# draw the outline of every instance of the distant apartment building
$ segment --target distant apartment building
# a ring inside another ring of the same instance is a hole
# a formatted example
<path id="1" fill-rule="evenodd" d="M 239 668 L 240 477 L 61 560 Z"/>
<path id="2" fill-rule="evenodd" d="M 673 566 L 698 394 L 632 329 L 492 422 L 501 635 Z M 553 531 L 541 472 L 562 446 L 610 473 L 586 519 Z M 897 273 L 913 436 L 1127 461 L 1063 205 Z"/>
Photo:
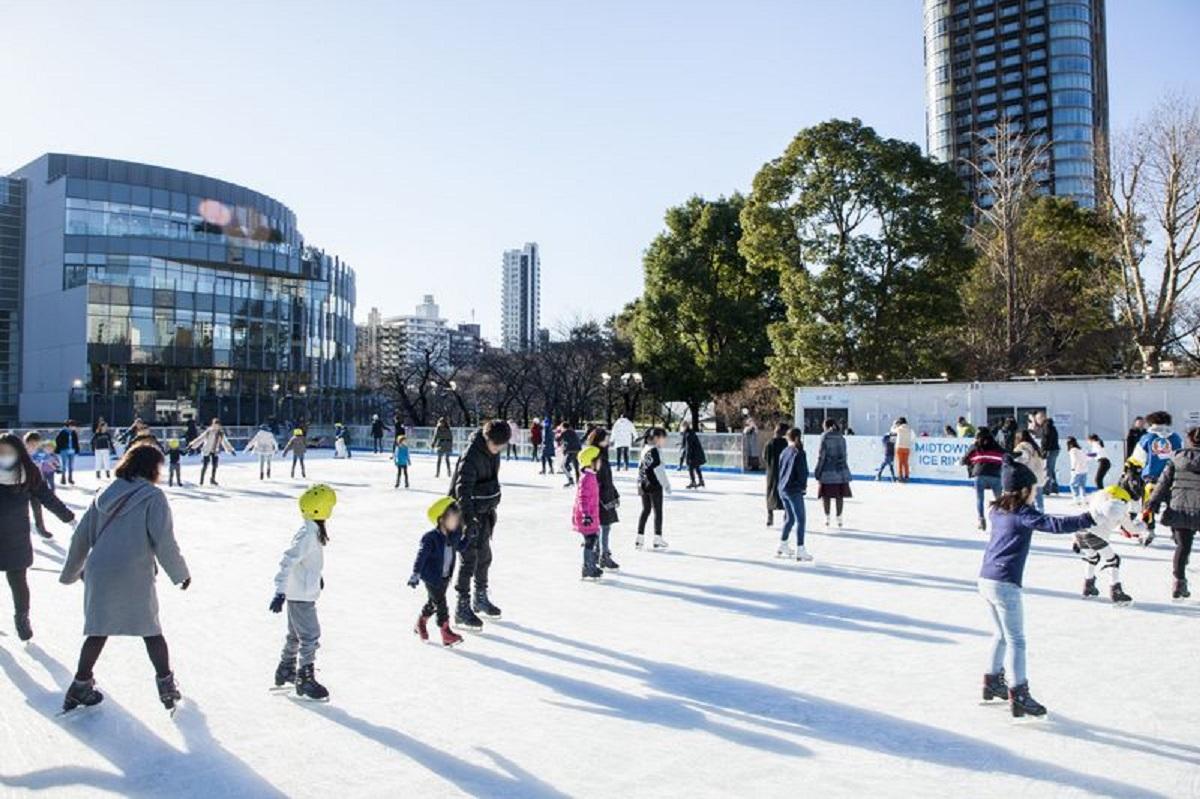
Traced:
<path id="1" fill-rule="evenodd" d="M 357 326 L 356 374 L 360 385 L 375 390 L 385 386 L 390 376 L 400 370 L 405 345 L 403 328 L 385 323 L 378 308 L 373 308 L 369 311 L 367 324 Z"/>
<path id="2" fill-rule="evenodd" d="M 506 251 L 503 256 L 502 275 L 502 330 L 501 345 L 504 350 L 510 352 L 530 351 L 538 349 L 540 316 L 540 255 L 537 243 L 526 243 L 523 248 Z"/>
<path id="3" fill-rule="evenodd" d="M 453 329 L 449 330 L 449 363 L 454 366 L 469 366 L 475 364 L 483 354 L 486 345 L 482 337 L 480 325 L 472 323 L 460 323 Z"/>

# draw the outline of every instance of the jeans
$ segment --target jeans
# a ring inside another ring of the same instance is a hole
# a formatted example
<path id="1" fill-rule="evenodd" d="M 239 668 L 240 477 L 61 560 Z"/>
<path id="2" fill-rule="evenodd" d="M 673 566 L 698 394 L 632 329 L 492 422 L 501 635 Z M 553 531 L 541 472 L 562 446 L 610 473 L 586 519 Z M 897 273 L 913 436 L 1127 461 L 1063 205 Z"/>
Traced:
<path id="1" fill-rule="evenodd" d="M 1026 645 L 1021 587 L 1013 583 L 978 578 L 978 591 L 987 603 L 994 629 L 987 674 L 998 674 L 1003 667 L 1007 672 L 1010 686 L 1019 686 L 1027 683 L 1026 666 Z"/>
<path id="2" fill-rule="evenodd" d="M 1059 486 L 1057 479 L 1056 465 L 1060 450 L 1048 450 L 1045 452 L 1047 477 L 1046 484 L 1046 493 L 1052 495 L 1059 493 Z"/>
<path id="3" fill-rule="evenodd" d="M 449 452 L 437 452 L 437 459 L 435 477 L 440 477 L 443 458 L 446 465 L 447 474 L 452 476 L 453 470 Z"/>
<path id="4" fill-rule="evenodd" d="M 1072 474 L 1070 484 L 1071 493 L 1076 500 L 1082 503 L 1085 499 L 1086 493 L 1087 473 Z"/>
<path id="5" fill-rule="evenodd" d="M 564 453 L 562 468 L 563 474 L 568 477 L 568 480 L 573 482 L 578 480 L 580 476 L 580 469 L 578 459 L 578 450 Z"/>
<path id="6" fill-rule="evenodd" d="M 316 651 L 319 647 L 319 640 L 321 632 L 315 602 L 307 601 L 290 601 L 286 603 L 287 610 L 288 630 L 281 656 L 281 662 L 294 662 L 298 653 L 300 668 L 314 663 Z"/>
<path id="7" fill-rule="evenodd" d="M 619 470 L 623 469 L 626 470 L 630 468 L 630 463 L 629 458 L 630 448 L 625 446 L 618 446 L 616 449 L 616 465 Z"/>
<path id="8" fill-rule="evenodd" d="M 998 499 L 1000 495 L 1002 486 L 1000 476 L 979 475 L 974 478 L 974 482 L 976 497 L 977 516 L 981 519 L 985 518 L 984 505 L 984 495 L 986 490 L 990 489 L 994 499 Z"/>
<path id="9" fill-rule="evenodd" d="M 1095 487 L 1099 490 L 1105 488 L 1105 479 L 1108 472 L 1111 467 L 1111 461 L 1105 457 L 1098 460 L 1098 466 L 1095 478 Z"/>
<path id="10" fill-rule="evenodd" d="M 1044 489 L 1040 486 L 1035 486 L 1035 507 L 1040 512 L 1044 512 L 1045 508 L 1044 495 Z"/>
<path id="11" fill-rule="evenodd" d="M 297 464 L 300 466 L 302 477 L 306 477 L 304 461 L 304 454 L 293 452 L 293 457 L 291 467 L 291 477 L 294 477 Z"/>
<path id="12" fill-rule="evenodd" d="M 169 462 L 168 468 L 169 476 L 169 486 L 172 486 L 176 484 L 182 485 L 181 468 L 181 464 L 179 461 Z"/>
<path id="13" fill-rule="evenodd" d="M 70 450 L 65 450 L 59 454 L 61 464 L 62 484 L 69 482 L 73 484 L 74 468 L 76 453 Z"/>
<path id="14" fill-rule="evenodd" d="M 883 471 L 887 469 L 890 473 L 893 482 L 895 482 L 897 477 L 894 465 L 894 458 L 886 455 L 883 461 L 876 470 L 876 479 L 881 479 Z"/>
<path id="15" fill-rule="evenodd" d="M 610 524 L 602 524 L 600 532 L 600 550 L 601 554 L 606 556 L 611 554 L 611 551 L 609 547 L 609 541 L 611 526 Z"/>
<path id="16" fill-rule="evenodd" d="M 373 436 L 373 453 L 378 454 L 383 452 L 383 440 L 382 436 Z"/>
<path id="17" fill-rule="evenodd" d="M 785 512 L 785 521 L 781 535 L 781 541 L 787 542 L 792 528 L 795 527 L 796 533 L 796 542 L 798 547 L 804 546 L 806 518 L 804 495 L 800 493 L 787 493 L 781 492 L 780 496 Z"/>

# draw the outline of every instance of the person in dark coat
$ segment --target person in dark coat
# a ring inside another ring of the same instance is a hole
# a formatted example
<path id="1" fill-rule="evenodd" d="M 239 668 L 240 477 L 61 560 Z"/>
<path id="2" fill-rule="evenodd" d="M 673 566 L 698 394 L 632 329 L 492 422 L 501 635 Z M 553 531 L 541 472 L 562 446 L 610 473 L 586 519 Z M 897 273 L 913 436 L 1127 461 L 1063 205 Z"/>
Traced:
<path id="1" fill-rule="evenodd" d="M 702 470 L 703 466 L 706 462 L 706 456 L 698 434 L 691 426 L 690 422 L 684 422 L 681 428 L 681 465 L 686 464 L 689 472 L 689 483 L 686 488 L 691 489 L 700 488 L 705 486 Z"/>
<path id="2" fill-rule="evenodd" d="M 74 522 L 74 514 L 57 497 L 43 479 L 39 470 L 30 457 L 21 439 L 10 433 L 0 434 L 0 571 L 5 572 L 13 599 L 15 627 L 20 641 L 29 641 L 33 634 L 30 622 L 30 592 L 27 579 L 27 571 L 33 564 L 33 550 L 30 538 L 30 501 L 35 498 L 47 509 L 65 523 Z"/>
<path id="3" fill-rule="evenodd" d="M 615 485 L 610 459 L 612 440 L 608 430 L 602 427 L 597 427 L 590 432 L 587 438 L 588 445 L 598 447 L 600 453 L 593 465 L 596 471 L 599 490 L 599 511 L 600 537 L 599 566 L 604 569 L 619 569 L 619 565 L 612 559 L 609 543 L 611 526 L 619 521 L 617 509 L 620 503 L 620 495 Z"/>
<path id="4" fill-rule="evenodd" d="M 994 499 L 999 499 L 1001 492 L 1001 471 L 1006 459 L 1006 451 L 986 427 L 977 430 L 974 445 L 965 452 L 960 463 L 966 467 L 975 487 L 978 524 L 980 531 L 986 531 L 987 525 L 984 502 L 985 492 L 991 490 Z M 1011 444 L 1015 446 L 1015 437 L 1017 430 L 1012 430 L 1013 440 Z"/>
<path id="5" fill-rule="evenodd" d="M 1187 431 L 1184 447 L 1173 453 L 1155 485 L 1147 506 L 1146 518 L 1152 518 L 1163 504 L 1167 506 L 1159 518 L 1163 525 L 1171 528 L 1176 548 L 1172 562 L 1174 582 L 1172 595 L 1174 599 L 1185 599 L 1190 596 L 1186 576 L 1191 550 L 1200 525 L 1200 427 L 1194 427 Z"/>
<path id="6" fill-rule="evenodd" d="M 561 447 L 563 455 L 562 469 L 568 480 L 564 487 L 573 486 L 580 475 L 580 469 L 577 456 L 582 449 L 582 445 L 579 435 L 572 426 L 561 420 L 556 431 Z"/>
<path id="7" fill-rule="evenodd" d="M 780 455 L 788 445 L 785 435 L 789 429 L 786 423 L 778 423 L 775 428 L 773 437 L 764 445 L 762 458 L 766 472 L 766 489 L 767 527 L 773 526 L 774 512 L 783 508 L 778 492 L 778 469 Z"/>
<path id="8" fill-rule="evenodd" d="M 1134 419 L 1128 432 L 1125 438 L 1125 459 L 1127 459 L 1133 454 L 1142 438 L 1146 432 L 1146 424 L 1143 416 L 1139 416 Z"/>
<path id="9" fill-rule="evenodd" d="M 845 438 L 839 429 L 837 421 L 833 419 L 825 419 L 824 430 L 820 440 L 817 460 L 813 475 L 820 485 L 817 495 L 821 498 L 828 528 L 830 524 L 831 503 L 836 503 L 837 526 L 842 528 L 842 519 L 844 499 L 852 496 L 850 485 L 851 475 L 848 463 L 847 446 Z"/>
<path id="10" fill-rule="evenodd" d="M 382 442 L 385 433 L 389 428 L 376 413 L 372 419 L 371 430 L 371 434 L 373 442 L 373 452 L 377 454 L 382 452 Z"/>
<path id="11" fill-rule="evenodd" d="M 493 557 L 491 543 L 501 492 L 498 476 L 500 463 L 499 455 L 511 437 L 511 429 L 505 421 L 491 420 L 476 432 L 468 447 L 456 464 L 449 494 L 459 503 L 465 523 L 467 546 L 463 551 L 456 584 L 458 598 L 455 616 L 456 623 L 469 629 L 482 629 L 482 622 L 476 614 L 481 613 L 493 619 L 501 617 L 501 610 L 490 601 L 488 594 L 488 576 Z M 475 599 L 471 601 L 471 583 L 475 586 Z"/>
<path id="12" fill-rule="evenodd" d="M 200 431 L 194 417 L 189 417 L 187 420 L 184 439 L 189 442 L 197 439 L 200 435 Z M 195 454 L 195 450 L 189 450 L 189 454 Z"/>
<path id="13" fill-rule="evenodd" d="M 435 451 L 437 459 L 435 477 L 440 477 L 443 459 L 448 473 L 452 471 L 450 456 L 453 450 L 453 432 L 445 416 L 437 420 L 430 447 Z"/>
<path id="14" fill-rule="evenodd" d="M 68 419 L 56 435 L 55 442 L 55 450 L 60 459 L 61 465 L 60 475 L 62 484 L 74 484 L 74 465 L 76 456 L 80 451 L 80 444 L 77 425 L 74 420 Z"/>

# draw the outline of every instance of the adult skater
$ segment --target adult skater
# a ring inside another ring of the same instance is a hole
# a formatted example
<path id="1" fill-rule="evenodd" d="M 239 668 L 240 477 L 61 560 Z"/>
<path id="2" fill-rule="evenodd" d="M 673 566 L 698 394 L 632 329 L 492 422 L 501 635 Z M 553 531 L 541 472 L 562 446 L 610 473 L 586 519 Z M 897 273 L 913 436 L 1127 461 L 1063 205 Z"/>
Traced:
<path id="1" fill-rule="evenodd" d="M 210 485 L 217 486 L 216 475 L 221 451 L 234 455 L 236 453 L 228 438 L 219 418 L 213 417 L 210 426 L 194 439 L 189 441 L 188 450 L 200 450 L 203 460 L 199 485 L 203 486 L 206 473 L 211 464 Z"/>
<path id="2" fill-rule="evenodd" d="M 1175 551 L 1172 564 L 1174 581 L 1172 591 L 1173 599 L 1185 599 L 1190 596 L 1186 575 L 1190 554 L 1200 523 L 1200 427 L 1194 427 L 1187 431 L 1185 446 L 1172 453 L 1151 494 L 1146 515 L 1151 517 L 1165 504 L 1166 508 L 1162 511 L 1161 520 L 1164 525 L 1171 528 L 1175 545 Z"/>
<path id="3" fill-rule="evenodd" d="M 779 474 L 777 491 L 786 515 L 779 546 L 776 553 L 777 557 L 795 558 L 800 561 L 811 561 L 812 557 L 805 549 L 805 537 L 806 517 L 804 501 L 809 473 L 806 455 L 803 448 L 803 432 L 797 428 L 791 428 L 786 435 L 787 445 L 780 456 L 778 468 Z M 795 528 L 797 548 L 792 550 L 789 543 L 789 533 Z"/>
<path id="4" fill-rule="evenodd" d="M 895 436 L 895 450 L 900 482 L 907 482 L 910 478 L 910 455 L 914 440 L 914 433 L 906 418 L 902 416 L 896 419 L 891 428 L 891 434 Z"/>
<path id="5" fill-rule="evenodd" d="M 191 441 L 199 437 L 200 433 L 196 420 L 194 416 L 188 416 L 186 424 L 185 435 L 184 437 L 186 441 Z"/>
<path id="6" fill-rule="evenodd" d="M 666 430 L 660 427 L 650 427 L 645 434 L 645 444 L 640 458 L 637 478 L 638 482 L 638 491 L 642 504 L 635 545 L 638 550 L 643 548 L 646 523 L 652 513 L 654 518 L 654 535 L 653 546 L 655 550 L 669 548 L 663 536 L 663 494 L 670 495 L 671 487 L 661 455 L 661 448 L 665 445 L 667 438 Z"/>
<path id="7" fill-rule="evenodd" d="M 1111 467 L 1111 461 L 1108 457 L 1103 440 L 1097 434 L 1093 433 L 1087 436 L 1088 448 L 1088 457 L 1096 462 L 1097 466 L 1094 482 L 1096 489 L 1103 489 L 1105 485 L 1105 478 Z"/>
<path id="8" fill-rule="evenodd" d="M 1171 429 L 1172 419 L 1171 414 L 1166 411 L 1157 411 L 1146 416 L 1147 430 L 1137 444 L 1132 457 L 1143 464 L 1142 477 L 1149 486 L 1155 484 L 1174 453 L 1183 447 L 1182 437 Z"/>
<path id="9" fill-rule="evenodd" d="M 440 477 L 443 458 L 446 465 L 446 470 L 449 475 L 453 472 L 450 458 L 453 448 L 453 433 L 446 417 L 440 417 L 436 423 L 430 448 L 436 453 L 437 459 L 435 477 Z"/>
<path id="10" fill-rule="evenodd" d="M 1087 454 L 1082 448 L 1074 436 L 1068 436 L 1066 442 L 1069 462 L 1070 476 L 1069 488 L 1074 501 L 1077 505 L 1082 506 L 1086 504 L 1086 488 L 1089 466 Z"/>
<path id="11" fill-rule="evenodd" d="M 103 470 L 105 478 L 111 478 L 111 467 L 113 447 L 112 437 L 107 424 L 101 419 L 97 425 L 91 440 L 91 445 L 93 452 L 95 473 L 98 481 Z"/>
<path id="12" fill-rule="evenodd" d="M 383 451 L 382 446 L 384 435 L 388 428 L 377 413 L 372 416 L 371 433 L 373 444 L 373 453 L 378 454 Z"/>
<path id="13" fill-rule="evenodd" d="M 505 448 L 505 460 L 511 460 L 515 458 L 519 458 L 519 453 L 518 448 L 519 440 L 522 431 L 518 428 L 512 419 L 508 419 L 507 422 L 512 432 L 512 436 Z"/>
<path id="14" fill-rule="evenodd" d="M 767 527 L 773 526 L 774 511 L 784 509 L 778 490 L 779 466 L 780 455 L 789 444 L 785 436 L 789 428 L 786 423 L 778 423 L 775 428 L 773 437 L 763 446 L 762 459 L 765 468 L 766 484 L 766 491 Z"/>
<path id="15" fill-rule="evenodd" d="M 977 428 L 969 422 L 964 416 L 960 416 L 957 420 L 955 431 L 956 437 L 963 438 L 974 438 Z"/>
<path id="16" fill-rule="evenodd" d="M 702 468 L 706 461 L 706 456 L 698 434 L 692 427 L 690 422 L 684 421 L 681 426 L 681 466 L 686 465 L 689 475 L 689 483 L 685 488 L 690 489 L 705 488 Z"/>
<path id="17" fill-rule="evenodd" d="M 1125 459 L 1131 457 L 1146 431 L 1145 420 L 1143 416 L 1138 416 L 1133 420 L 1125 438 Z"/>
<path id="18" fill-rule="evenodd" d="M 64 711 L 99 703 L 103 697 L 95 688 L 93 669 L 110 636 L 141 636 L 155 671 L 158 696 L 168 711 L 182 698 L 170 666 L 168 646 L 160 624 L 155 583 L 159 565 L 173 584 L 186 591 L 192 580 L 174 535 L 172 513 L 166 496 L 157 485 L 165 457 L 157 447 L 139 445 L 128 448 L 115 469 L 116 479 L 102 492 L 84 514 L 75 530 L 59 581 L 67 585 L 84 578 L 84 638 L 77 669 L 63 703 Z"/>
<path id="19" fill-rule="evenodd" d="M 68 419 L 58 432 L 54 442 L 56 452 L 59 458 L 61 466 L 61 483 L 74 485 L 74 467 L 76 456 L 80 450 L 80 443 L 77 424 L 74 419 Z"/>
<path id="20" fill-rule="evenodd" d="M 482 622 L 476 614 L 481 613 L 492 619 L 501 618 L 501 609 L 490 601 L 488 576 L 493 557 L 491 544 L 501 492 L 498 476 L 500 453 L 511 437 L 511 430 L 505 421 L 491 420 L 475 433 L 467 449 L 458 460 L 453 473 L 450 495 L 458 502 L 464 517 L 468 544 L 463 553 L 456 586 L 458 596 L 455 618 L 456 624 L 472 630 L 482 629 Z M 475 588 L 474 602 L 470 601 L 472 581 Z"/>
<path id="21" fill-rule="evenodd" d="M 44 480 L 21 439 L 11 433 L 5 433 L 0 436 L 0 571 L 4 571 L 13 597 L 14 621 L 18 638 L 22 641 L 31 640 L 33 633 L 30 621 L 30 592 L 27 579 L 27 570 L 33 565 L 33 550 L 30 539 L 30 501 L 35 499 L 66 524 L 72 522 L 75 516 L 57 497 Z"/>
<path id="22" fill-rule="evenodd" d="M 414 633 L 424 642 L 429 638 L 427 625 L 429 618 L 435 616 L 444 646 L 449 647 L 462 642 L 463 638 L 450 628 L 446 595 L 458 555 L 468 544 L 461 528 L 461 511 L 453 497 L 444 497 L 435 501 L 426 513 L 434 528 L 422 536 L 411 576 L 407 584 L 414 589 L 423 581 L 426 588 L 427 600 L 414 627 Z"/>
<path id="23" fill-rule="evenodd" d="M 573 426 L 561 420 L 556 428 L 556 434 L 563 453 L 562 472 L 568 478 L 563 487 L 573 486 L 580 476 L 580 466 L 578 460 L 578 455 L 582 448 L 582 444 L 579 435 Z"/>
<path id="24" fill-rule="evenodd" d="M 587 444 L 600 449 L 595 464 L 595 469 L 599 491 L 599 522 L 600 526 L 598 555 L 600 568 L 616 570 L 620 567 L 611 556 L 610 541 L 611 526 L 619 521 L 618 510 L 620 502 L 620 495 L 615 485 L 610 459 L 611 449 L 611 438 L 609 433 L 604 427 L 597 427 L 588 435 Z"/>
<path id="25" fill-rule="evenodd" d="M 1015 444 L 1012 453 L 1015 460 L 1027 466 L 1040 481 L 1035 488 L 1035 507 L 1040 511 L 1044 511 L 1044 488 L 1046 477 L 1046 463 L 1041 451 L 1029 430 L 1018 430 L 1015 434 Z"/>
<path id="26" fill-rule="evenodd" d="M 844 499 L 852 496 L 850 484 L 852 478 L 848 464 L 846 439 L 840 431 L 836 420 L 828 417 L 824 423 L 824 431 L 820 439 L 817 460 L 812 476 L 819 482 L 818 495 L 821 499 L 825 516 L 825 528 L 830 528 L 831 503 L 835 503 L 837 527 L 843 527 L 843 515 Z"/>
<path id="27" fill-rule="evenodd" d="M 271 462 L 279 448 L 275 437 L 271 432 L 268 425 L 262 424 L 244 448 L 243 453 L 254 452 L 257 456 L 260 469 L 260 481 L 271 477 Z"/>
<path id="28" fill-rule="evenodd" d="M 336 493 L 328 486 L 319 484 L 311 487 L 299 497 L 299 507 L 303 522 L 281 560 L 280 569 L 274 580 L 275 594 L 269 606 L 272 613 L 282 613 L 286 602 L 288 631 L 274 679 L 276 688 L 294 682 L 296 695 L 316 700 L 327 700 L 330 692 L 315 679 L 315 657 L 321 633 L 316 604 L 323 589 L 324 548 L 328 542 L 327 522 L 336 503 Z"/>
<path id="29" fill-rule="evenodd" d="M 529 438 L 531 446 L 531 461 L 537 462 L 541 455 L 541 448 L 543 437 L 543 429 L 540 420 L 534 420 L 529 429 Z"/>
<path id="30" fill-rule="evenodd" d="M 294 478 L 297 465 L 300 467 L 302 478 L 306 478 L 304 459 L 307 448 L 307 443 L 303 429 L 298 427 L 292 430 L 292 435 L 286 443 L 281 452 L 281 456 L 291 452 L 292 458 L 290 476 Z"/>
<path id="31" fill-rule="evenodd" d="M 1057 462 L 1060 452 L 1060 442 L 1058 430 L 1053 419 L 1048 416 L 1045 411 L 1038 410 L 1034 413 L 1030 420 L 1029 429 L 1037 440 L 1046 460 L 1046 470 L 1047 474 L 1044 492 L 1052 496 L 1059 493 L 1060 487 L 1057 478 Z"/>
<path id="32" fill-rule="evenodd" d="M 998 427 L 994 434 L 994 439 L 999 447 L 1006 452 L 1010 453 L 1014 450 L 1016 443 L 1016 434 L 1019 429 L 1015 418 L 1010 416 L 1004 419 Z"/>
<path id="33" fill-rule="evenodd" d="M 546 428 L 540 455 L 541 459 L 541 470 L 540 474 L 555 474 L 555 436 L 552 428 Z"/>
<path id="34" fill-rule="evenodd" d="M 622 413 L 613 425 L 611 433 L 611 447 L 616 450 L 615 463 L 617 470 L 628 470 L 630 466 L 630 452 L 637 437 L 635 424 Z"/>
<path id="35" fill-rule="evenodd" d="M 1030 695 L 1026 671 L 1026 644 L 1022 596 L 1022 578 L 1034 531 L 1062 534 L 1072 533 L 1096 525 L 1098 520 L 1089 513 L 1072 516 L 1052 516 L 1040 513 L 1032 507 L 1036 477 L 1026 466 L 1009 459 L 1003 464 L 1001 480 L 1003 492 L 992 504 L 990 515 L 992 533 L 984 555 L 978 581 L 978 591 L 987 604 L 994 630 L 988 666 L 984 676 L 982 694 L 985 701 L 995 698 L 1008 699 L 1013 717 L 1045 715 L 1046 709 Z M 1006 676 L 1013 681 L 1010 688 Z"/>
<path id="36" fill-rule="evenodd" d="M 1129 530 L 1138 533 L 1145 529 L 1138 518 L 1130 519 L 1130 512 L 1133 497 L 1121 486 L 1111 486 L 1095 493 L 1088 504 L 1090 513 L 1097 521 L 1096 526 L 1075 533 L 1074 550 L 1080 554 L 1084 562 L 1085 578 L 1082 595 L 1086 599 L 1100 595 L 1096 585 L 1096 567 L 1102 563 L 1099 569 L 1108 576 L 1110 587 L 1110 598 L 1114 604 L 1125 605 L 1133 600 L 1123 589 L 1120 574 L 1120 558 L 1109 544 L 1109 537 L 1113 532 Z"/>
<path id="37" fill-rule="evenodd" d="M 974 484 L 979 531 L 987 531 L 987 522 L 984 513 L 984 493 L 990 489 L 995 499 L 999 499 L 1001 491 L 1001 470 L 1007 454 L 986 427 L 978 429 L 973 446 L 963 456 L 960 463 L 968 467 L 968 472 Z M 1013 432 L 1015 445 L 1015 430 Z"/>

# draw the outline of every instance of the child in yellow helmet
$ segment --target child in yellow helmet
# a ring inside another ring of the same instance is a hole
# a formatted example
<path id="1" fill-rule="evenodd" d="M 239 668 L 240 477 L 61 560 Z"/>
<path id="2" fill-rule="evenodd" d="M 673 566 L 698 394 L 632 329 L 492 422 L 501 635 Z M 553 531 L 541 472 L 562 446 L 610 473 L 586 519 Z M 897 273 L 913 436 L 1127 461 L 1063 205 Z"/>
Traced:
<path id="1" fill-rule="evenodd" d="M 182 449 L 178 438 L 172 438 L 167 441 L 168 448 L 166 453 L 168 462 L 169 482 L 169 486 L 173 486 L 177 483 L 182 487 L 181 466 Z"/>
<path id="2" fill-rule="evenodd" d="M 601 455 L 599 447 L 587 446 L 578 454 L 578 463 L 581 469 L 572 516 L 572 523 L 574 530 L 583 536 L 583 555 L 582 580 L 597 580 L 603 576 L 603 570 L 599 567 L 598 536 L 600 529 L 600 493 L 595 467 L 595 460 Z"/>
<path id="3" fill-rule="evenodd" d="M 1074 533 L 1076 550 L 1084 560 L 1085 578 L 1082 595 L 1085 599 L 1100 595 L 1096 585 L 1096 566 L 1109 577 L 1111 600 L 1116 604 L 1129 604 L 1133 599 L 1123 590 L 1119 569 L 1121 559 L 1110 545 L 1108 539 L 1112 533 L 1141 526 L 1140 520 L 1130 518 L 1130 508 L 1133 498 L 1126 489 L 1117 484 L 1094 493 L 1089 501 L 1089 512 L 1097 523 L 1091 527 Z"/>
<path id="4" fill-rule="evenodd" d="M 299 465 L 301 472 L 302 478 L 306 477 L 304 458 L 307 447 L 304 430 L 300 428 L 297 428 L 292 431 L 292 435 L 281 451 L 281 456 L 285 455 L 289 452 L 292 452 L 291 477 L 294 478 L 297 464 Z"/>
<path id="5" fill-rule="evenodd" d="M 451 497 L 443 497 L 433 502 L 426 515 L 435 527 L 423 535 L 408 584 L 414 590 L 423 580 L 427 593 L 427 600 L 414 627 L 414 632 L 423 642 L 429 639 L 427 624 L 430 617 L 435 615 L 444 646 L 450 647 L 464 640 L 451 629 L 446 594 L 453 575 L 457 554 L 466 547 L 466 539 L 461 529 L 462 517 L 458 503 Z"/>

